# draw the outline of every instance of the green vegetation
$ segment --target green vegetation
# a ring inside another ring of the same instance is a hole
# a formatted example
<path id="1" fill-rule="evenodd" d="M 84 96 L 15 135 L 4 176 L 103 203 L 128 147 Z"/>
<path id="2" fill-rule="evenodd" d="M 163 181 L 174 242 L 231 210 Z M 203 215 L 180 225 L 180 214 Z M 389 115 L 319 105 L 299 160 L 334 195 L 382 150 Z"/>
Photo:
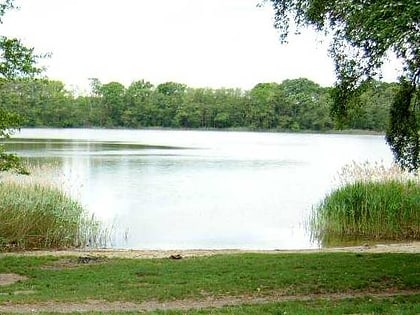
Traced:
<path id="1" fill-rule="evenodd" d="M 22 119 L 22 126 L 29 127 L 115 127 L 134 128 L 153 127 L 176 128 L 236 128 L 259 129 L 290 130 L 296 131 L 303 130 L 322 131 L 335 129 L 334 124 L 330 116 L 330 107 L 331 103 L 330 88 L 325 88 L 307 79 L 286 80 L 281 83 L 259 83 L 249 91 L 230 89 L 190 88 L 181 83 L 167 82 L 154 86 L 149 82 L 142 80 L 134 82 L 127 88 L 117 82 L 103 84 L 97 80 L 92 81 L 91 95 L 77 96 L 66 90 L 62 82 L 43 80 L 0 80 L 0 106 L 10 112 L 18 112 Z M 387 129 L 389 118 L 389 108 L 398 85 L 373 81 L 359 106 L 350 113 L 346 128 L 370 130 L 383 132 Z"/>
<path id="2" fill-rule="evenodd" d="M 44 56 L 36 55 L 33 48 L 25 47 L 19 39 L 0 36 L 0 80 L 22 80 L 29 78 L 33 78 L 42 72 L 42 69 L 36 66 L 37 61 Z M 12 112 L 3 106 L 3 95 L 1 95 L 0 108 L 0 139 L 9 137 L 13 133 L 13 129 L 18 128 L 22 122 L 21 117 L 17 114 L 20 111 Z M 5 152 L 2 144 L 0 142 L 0 172 L 7 170 L 13 170 L 23 174 L 28 172 L 21 166 L 19 159 L 16 155 Z M 0 25 L 3 21 L 3 16 L 7 10 L 16 8 L 13 0 L 5 0 L 0 3 Z"/>
<path id="3" fill-rule="evenodd" d="M 384 4 L 346 1 L 271 0 L 275 13 L 275 26 L 281 30 L 281 39 L 285 40 L 289 32 L 290 18 L 299 27 L 313 26 L 318 30 L 327 31 L 332 30 L 333 40 L 330 52 L 335 61 L 338 80 L 335 88 L 323 88 L 307 79 L 287 80 L 281 83 L 258 83 L 250 92 L 237 89 L 225 89 L 189 88 L 182 83 L 164 82 L 155 87 L 149 82 L 142 80 L 134 82 L 127 88 L 117 81 L 104 84 L 92 78 L 90 96 L 76 96 L 65 90 L 62 82 L 45 80 L 29 80 L 43 71 L 35 65 L 41 56 L 34 54 L 34 49 L 25 47 L 19 40 L 0 37 L 0 51 L 3 57 L 0 64 L 0 139 L 11 134 L 11 130 L 21 126 L 76 127 L 126 127 L 131 128 L 154 127 L 189 128 L 242 128 L 288 130 L 330 130 L 336 127 L 345 128 L 357 128 L 381 131 L 387 131 L 387 140 L 401 166 L 415 172 L 420 163 L 419 119 L 419 86 L 418 15 L 420 8 L 417 0 L 403 2 L 395 0 Z M 391 50 L 403 61 L 403 73 L 400 84 L 386 84 L 373 80 Z M 6 154 L 0 145 L 0 170 L 13 168 L 20 171 L 16 156 Z M 0 21 L 7 10 L 15 8 L 14 0 L 5 0 L 0 6 Z M 335 122 L 330 118 L 330 110 L 334 114 Z"/>
<path id="4" fill-rule="evenodd" d="M 352 108 L 357 107 L 361 96 L 374 78 L 380 77 L 381 69 L 384 63 L 388 63 L 391 54 L 397 57 L 402 64 L 398 90 L 392 99 L 389 128 L 387 130 L 387 140 L 399 164 L 410 171 L 416 171 L 420 166 L 420 51 L 418 47 L 420 40 L 419 24 L 420 4 L 418 0 L 361 1 L 347 0 L 265 0 L 271 3 L 275 12 L 275 26 L 280 32 L 281 41 L 285 42 L 292 26 L 298 30 L 311 26 L 318 31 L 329 34 L 332 38 L 329 52 L 335 63 L 337 80 L 332 93 L 332 112 L 339 123 L 344 122 Z"/>
<path id="5" fill-rule="evenodd" d="M 1 183 L 0 186 L 0 250 L 45 249 L 52 249 L 84 246 L 89 241 L 85 238 L 97 228 L 97 223 L 87 218 L 84 209 L 75 201 L 56 188 L 50 187 L 44 187 L 40 185 L 23 185 L 12 183 Z"/>
<path id="6" fill-rule="evenodd" d="M 104 84 L 93 78 L 91 96 L 75 96 L 65 90 L 62 82 L 43 80 L 25 80 L 37 76 L 43 71 L 36 66 L 38 60 L 44 56 L 34 54 L 34 49 L 25 47 L 20 40 L 0 36 L 0 50 L 2 57 L 0 64 L 0 138 L 9 136 L 12 129 L 22 126 L 87 127 L 93 126 L 138 128 L 145 127 L 210 128 L 240 128 L 294 130 L 329 130 L 335 127 L 368 129 L 387 132 L 387 141 L 401 166 L 411 171 L 416 171 L 420 164 L 420 119 L 419 108 L 420 92 L 419 87 L 420 77 L 418 16 L 420 12 L 420 6 L 417 0 L 379 2 L 308 0 L 267 0 L 262 2 L 271 2 L 275 12 L 275 26 L 279 29 L 282 41 L 286 41 L 291 25 L 295 25 L 297 29 L 309 26 L 332 35 L 331 53 L 336 65 L 337 82 L 334 88 L 323 88 L 307 79 L 287 80 L 281 83 L 259 83 L 250 92 L 237 89 L 192 89 L 181 83 L 165 82 L 154 88 L 151 83 L 144 80 L 133 82 L 127 89 L 117 81 Z M 373 80 L 379 78 L 380 68 L 392 51 L 403 63 L 399 84 L 388 85 Z M 13 168 L 21 172 L 16 156 L 6 154 L 0 144 L 0 170 Z M 5 0 L 0 5 L 0 24 L 6 11 L 16 7 L 13 0 Z M 333 114 L 335 121 L 330 118 L 330 109 Z"/>
<path id="7" fill-rule="evenodd" d="M 33 174 L 29 176 L 22 176 L 4 173 L 0 181 L 0 250 L 55 249 L 84 246 L 88 244 L 92 245 L 100 245 L 101 228 L 98 222 L 88 215 L 84 208 L 61 190 L 58 186 L 45 179 L 42 174 L 50 170 L 46 167 L 37 169 L 31 166 L 30 170 Z"/>
<path id="8" fill-rule="evenodd" d="M 403 182 L 395 180 L 381 182 L 355 182 L 338 189 L 325 198 L 321 205 L 316 209 L 312 223 L 315 238 L 320 240 L 325 244 L 353 239 L 370 240 L 401 240 L 420 239 L 420 184 L 413 180 Z"/>
<path id="9" fill-rule="evenodd" d="M 309 226 L 311 230 L 313 237 L 324 245 L 332 246 L 350 242 L 350 243 L 364 241 L 415 240 L 420 239 L 420 178 L 416 175 L 403 171 L 397 164 L 386 168 L 383 164 L 366 162 L 362 164 L 354 163 L 344 166 L 338 175 L 338 188 L 329 194 L 313 211 Z"/>
<path id="10" fill-rule="evenodd" d="M 254 254 L 220 255 L 205 257 L 185 258 L 180 260 L 160 259 L 115 259 L 99 258 L 87 263 L 75 257 L 43 257 L 3 256 L 0 260 L 0 273 L 15 273 L 26 276 L 27 280 L 0 288 L 0 303 L 34 303 L 46 301 L 82 303 L 87 300 L 128 301 L 139 303 L 146 301 L 168 302 L 181 299 L 204 300 L 210 298 L 243 297 L 268 298 L 274 296 L 295 296 L 304 298 L 310 294 L 311 300 L 304 302 L 267 303 L 267 305 L 243 306 L 222 309 L 221 313 L 259 310 L 266 312 L 276 309 L 303 309 L 305 305 L 316 311 L 335 309 L 336 314 L 342 310 L 368 310 L 377 307 L 376 311 L 383 310 L 396 310 L 395 302 L 408 310 L 418 310 L 419 295 L 409 297 L 375 298 L 373 302 L 368 300 L 368 296 L 383 292 L 398 292 L 411 289 L 414 293 L 420 290 L 420 258 L 419 254 L 373 254 L 351 253 L 313 253 L 311 254 Z M 317 300 L 317 294 L 340 294 L 347 295 L 357 294 L 359 298 L 340 301 L 326 300 Z M 12 294 L 19 291 L 32 293 L 28 294 Z"/>

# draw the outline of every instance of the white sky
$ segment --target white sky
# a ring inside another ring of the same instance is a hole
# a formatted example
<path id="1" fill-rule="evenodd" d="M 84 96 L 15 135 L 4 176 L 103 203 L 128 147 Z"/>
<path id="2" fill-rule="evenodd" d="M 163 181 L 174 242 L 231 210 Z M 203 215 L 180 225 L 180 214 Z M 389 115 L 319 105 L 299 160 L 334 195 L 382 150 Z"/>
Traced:
<path id="1" fill-rule="evenodd" d="M 288 45 L 280 44 L 277 31 L 272 27 L 273 15 L 270 4 L 263 8 L 255 7 L 259 0 L 15 0 L 21 10 L 7 12 L 0 28 L 0 34 L 21 38 L 27 46 L 35 47 L 38 53 L 51 52 L 53 56 L 46 60 L 48 78 L 62 81 L 70 87 L 88 88 L 88 78 L 97 78 L 104 83 L 116 81 L 128 86 L 133 81 L 144 79 L 156 84 L 172 81 L 186 84 L 191 87 L 227 87 L 249 89 L 259 82 L 280 82 L 286 79 L 305 77 L 325 86 L 334 84 L 333 63 L 327 55 L 328 42 L 321 42 L 322 38 L 309 31 L 297 37 L 292 37 Z"/>

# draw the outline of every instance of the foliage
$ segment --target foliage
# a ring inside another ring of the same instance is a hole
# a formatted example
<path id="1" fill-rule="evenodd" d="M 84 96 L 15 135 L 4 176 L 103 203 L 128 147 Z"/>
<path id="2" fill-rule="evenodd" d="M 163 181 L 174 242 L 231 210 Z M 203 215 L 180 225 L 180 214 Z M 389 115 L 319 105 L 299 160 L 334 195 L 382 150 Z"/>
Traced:
<path id="1" fill-rule="evenodd" d="M 14 129 L 18 128 L 19 124 L 21 123 L 21 119 L 19 115 L 15 113 L 11 112 L 9 112 L 0 107 L 0 138 L 9 138 Z"/>
<path id="2" fill-rule="evenodd" d="M 411 171 L 416 171 L 420 166 L 420 89 L 414 85 L 405 81 L 404 81 L 395 97 L 391 107 L 391 115 L 390 124 L 387 133 L 386 138 L 392 149 L 397 160 L 400 161 L 401 166 Z"/>
<path id="3" fill-rule="evenodd" d="M 371 81 L 365 88 L 365 89 L 360 95 L 357 102 L 354 102 L 352 107 L 348 108 L 347 113 L 347 121 L 343 125 L 353 129 L 358 129 L 381 130 L 386 131 L 388 127 L 388 123 L 390 118 L 390 109 L 392 105 L 392 100 L 396 94 L 399 88 L 399 84 L 395 83 L 387 83 L 375 81 Z"/>
<path id="4" fill-rule="evenodd" d="M 41 73 L 42 69 L 36 66 L 38 59 L 43 57 L 34 53 L 34 49 L 25 47 L 20 40 L 15 38 L 8 38 L 4 36 L 0 36 L 0 77 L 9 80 L 31 77 Z M 19 116 L 14 112 L 7 112 L 0 103 L 0 139 L 9 137 L 12 130 L 18 128 L 20 121 Z M 19 172 L 24 173 L 26 172 L 19 163 L 19 158 L 15 155 L 5 153 L 2 145 L 0 145 L 0 171 L 11 169 L 17 170 Z M 14 1 L 12 0 L 5 0 L 0 3 L 0 23 L 2 23 L 2 18 L 7 10 L 15 8 Z"/>
<path id="5" fill-rule="evenodd" d="M 45 181 L 45 173 L 48 169 L 35 169 L 31 167 L 32 177 L 22 177 L 16 174 L 4 173 L 0 185 L 0 226 L 0 250 L 56 249 L 74 247 L 82 247 L 89 244 L 95 246 L 101 236 L 100 227 L 97 221 L 88 217 L 84 208 L 52 183 Z"/>
<path id="6" fill-rule="evenodd" d="M 357 99 L 371 80 L 380 74 L 380 69 L 392 52 L 403 64 L 400 89 L 399 93 L 394 99 L 391 115 L 391 125 L 388 131 L 387 140 L 395 154 L 396 160 L 404 167 L 410 170 L 416 170 L 419 166 L 419 123 L 418 115 L 419 107 L 420 61 L 420 51 L 418 47 L 420 40 L 420 2 L 416 0 L 382 0 L 378 1 L 346 0 L 270 0 L 275 11 L 275 27 L 280 30 L 280 39 L 285 42 L 289 33 L 291 24 L 295 23 L 297 29 L 312 26 L 319 31 L 331 34 L 333 39 L 330 49 L 330 53 L 335 63 L 337 78 L 336 86 L 332 93 L 333 101 L 332 112 L 340 124 L 345 119 L 349 109 L 357 103 Z"/>
<path id="7" fill-rule="evenodd" d="M 2 19 L 6 11 L 12 9 L 16 8 L 15 3 L 14 5 L 14 0 L 3 0 L 0 4 L 0 23 L 2 23 Z"/>
<path id="8" fill-rule="evenodd" d="M 47 80 L 34 79 L 32 80 L 0 80 L 0 105 L 10 112 L 19 112 L 22 117 L 21 125 L 28 127 L 122 127 L 131 128 L 154 127 L 187 128 L 236 128 L 290 130 L 298 131 L 305 130 L 321 131 L 331 130 L 334 126 L 329 114 L 330 99 L 329 90 L 307 79 L 286 80 L 281 83 L 258 83 L 252 90 L 229 89 L 191 88 L 179 83 L 171 82 L 162 83 L 155 87 L 150 82 L 143 80 L 135 81 L 126 88 L 118 82 L 102 83 L 96 79 L 92 79 L 92 91 L 90 95 L 76 97 L 66 90 L 62 82 Z M 377 108 L 389 108 L 398 84 L 375 82 L 362 95 L 363 107 L 350 112 L 347 127 L 355 129 L 366 129 L 383 132 L 387 129 L 388 112 Z"/>
<path id="9" fill-rule="evenodd" d="M 15 171 L 20 174 L 24 175 L 28 175 L 29 173 L 27 169 L 23 166 L 20 159 L 16 154 L 12 154 L 4 152 L 4 150 L 3 146 L 0 146 L 0 172 L 9 171 L 7 170 Z"/>
<path id="10" fill-rule="evenodd" d="M 0 76 L 9 79 L 20 78 L 24 77 L 33 76 L 42 72 L 42 69 L 35 66 L 35 64 L 40 56 L 34 54 L 34 49 L 25 47 L 19 39 L 13 38 L 8 38 L 4 36 L 0 36 L 0 50 L 1 54 L 0 71 Z"/>
<path id="11" fill-rule="evenodd" d="M 21 120 L 20 116 L 12 112 L 5 111 L 0 104 L 0 139 L 4 138 L 8 138 L 13 131 L 13 129 L 18 127 Z M 4 146 L 0 143 L 0 172 L 10 170 L 14 170 L 18 172 L 24 174 L 28 172 L 25 169 L 21 164 L 19 158 L 14 154 L 6 153 L 4 150 Z"/>

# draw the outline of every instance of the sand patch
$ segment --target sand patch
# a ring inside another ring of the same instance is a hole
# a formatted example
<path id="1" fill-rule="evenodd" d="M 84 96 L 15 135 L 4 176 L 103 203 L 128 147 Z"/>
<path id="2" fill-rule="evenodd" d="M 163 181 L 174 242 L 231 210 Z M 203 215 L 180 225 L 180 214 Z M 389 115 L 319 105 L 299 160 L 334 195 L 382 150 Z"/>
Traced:
<path id="1" fill-rule="evenodd" d="M 142 250 L 120 249 L 86 249 L 64 250 L 28 251 L 0 253 L 0 257 L 3 256 L 48 256 L 65 257 L 74 256 L 83 258 L 88 257 L 88 263 L 96 262 L 93 259 L 120 258 L 143 259 L 158 258 L 171 258 L 171 256 L 179 256 L 183 258 L 218 255 L 252 253 L 274 254 L 285 253 L 318 253 L 341 252 L 372 253 L 411 253 L 416 254 L 420 253 L 420 241 L 412 241 L 414 242 L 383 244 L 366 244 L 361 246 L 341 247 L 315 249 L 293 250 L 252 250 L 230 249 L 221 249 L 213 250 L 209 249 L 175 250 Z"/>
<path id="2" fill-rule="evenodd" d="M 85 265 L 88 265 L 104 263 L 108 260 L 106 257 L 96 256 L 92 256 L 88 255 L 90 256 L 82 256 L 69 258 L 65 258 L 54 261 L 43 266 L 41 269 L 48 270 L 56 270 L 71 269 L 78 268 Z"/>
<path id="3" fill-rule="evenodd" d="M 186 312 L 191 310 L 214 309 L 218 309 L 228 306 L 237 306 L 245 304 L 261 304 L 294 301 L 326 300 L 333 301 L 338 301 L 347 299 L 368 297 L 380 299 L 401 296 L 417 295 L 420 291 L 413 291 L 408 290 L 396 292 L 358 292 L 343 294 L 339 293 L 323 294 L 297 295 L 283 295 L 283 293 L 273 292 L 268 296 L 244 296 L 208 297 L 202 300 L 191 300 L 187 299 L 167 301 L 161 302 L 152 300 L 139 303 L 124 301 L 117 301 L 113 302 L 97 300 L 89 300 L 81 302 L 44 302 L 29 304 L 14 304 L 10 302 L 4 304 L 0 304 L 0 313 L 12 313 L 23 314 L 28 313 L 32 314 L 37 313 L 51 312 L 58 313 L 70 313 L 99 312 L 103 313 L 110 312 L 134 312 L 139 313 L 161 311 L 177 311 Z"/>
<path id="4" fill-rule="evenodd" d="M 26 280 L 28 279 L 27 277 L 12 273 L 0 273 L 0 286 L 5 286 L 13 284 L 17 282 Z"/>

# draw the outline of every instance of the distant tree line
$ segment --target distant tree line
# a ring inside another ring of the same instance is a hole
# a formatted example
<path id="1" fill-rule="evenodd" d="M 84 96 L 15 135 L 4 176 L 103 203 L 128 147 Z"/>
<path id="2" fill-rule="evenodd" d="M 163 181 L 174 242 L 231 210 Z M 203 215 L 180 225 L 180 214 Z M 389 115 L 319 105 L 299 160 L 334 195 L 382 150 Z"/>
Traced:
<path id="1" fill-rule="evenodd" d="M 234 128 L 325 131 L 335 128 L 330 112 L 332 100 L 330 96 L 331 88 L 322 87 L 307 79 L 286 80 L 281 83 L 260 83 L 248 91 L 224 88 L 217 89 L 205 88 L 192 88 L 180 83 L 166 82 L 156 86 L 145 80 L 135 81 L 127 88 L 119 82 L 102 83 L 96 79 L 91 79 L 91 90 L 89 94 L 80 96 L 66 90 L 63 82 L 41 79 L 0 79 L 0 107 L 7 111 L 19 113 L 23 120 L 22 126 L 29 127 L 103 127 L 114 128 L 118 127 L 131 128 L 156 127 L 181 128 Z M 346 117 L 344 128 L 386 131 L 389 121 L 389 110 L 394 96 L 398 88 L 398 84 L 373 81 L 366 89 Z"/>

